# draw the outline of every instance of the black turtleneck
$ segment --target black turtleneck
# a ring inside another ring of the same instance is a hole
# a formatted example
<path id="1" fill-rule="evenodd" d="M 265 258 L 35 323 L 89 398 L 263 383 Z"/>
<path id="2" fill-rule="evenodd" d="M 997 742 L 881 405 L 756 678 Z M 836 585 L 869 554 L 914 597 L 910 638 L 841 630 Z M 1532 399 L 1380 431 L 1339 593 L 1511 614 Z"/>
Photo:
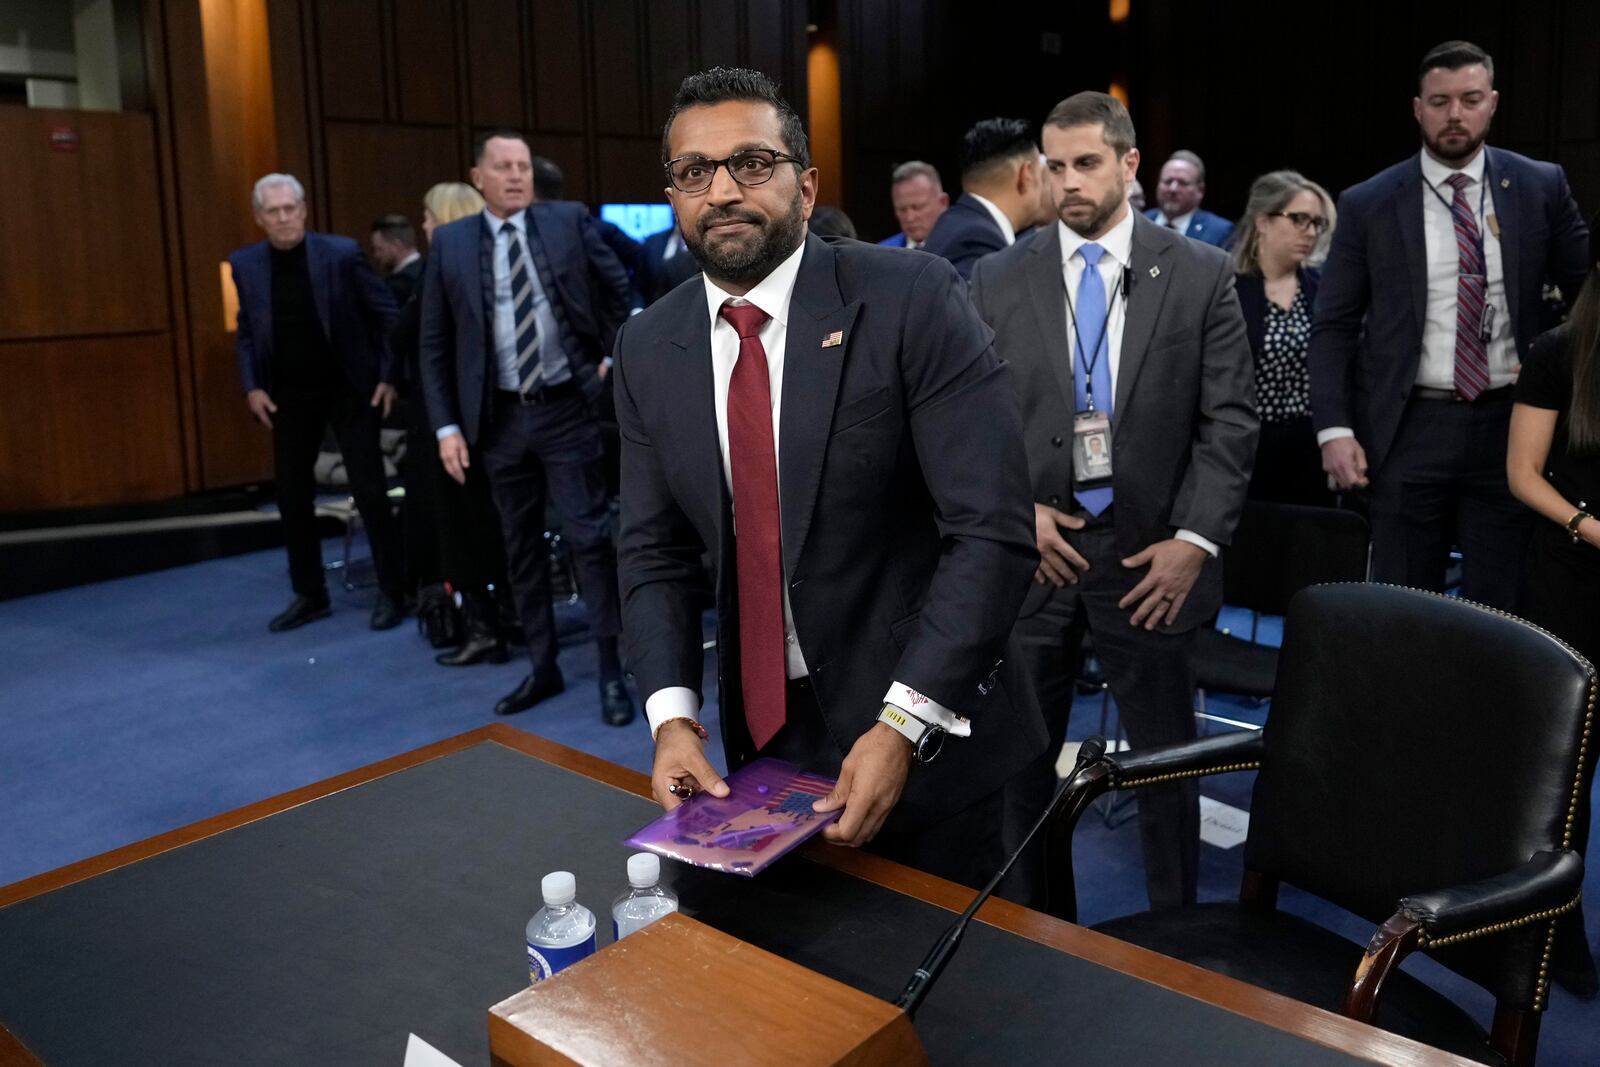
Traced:
<path id="1" fill-rule="evenodd" d="M 271 302 L 273 321 L 273 341 L 272 364 L 274 388 L 318 388 L 347 384 L 334 355 L 325 329 L 318 316 L 308 268 L 306 244 L 303 240 L 291 250 L 281 250 L 269 246 L 271 269 Z"/>

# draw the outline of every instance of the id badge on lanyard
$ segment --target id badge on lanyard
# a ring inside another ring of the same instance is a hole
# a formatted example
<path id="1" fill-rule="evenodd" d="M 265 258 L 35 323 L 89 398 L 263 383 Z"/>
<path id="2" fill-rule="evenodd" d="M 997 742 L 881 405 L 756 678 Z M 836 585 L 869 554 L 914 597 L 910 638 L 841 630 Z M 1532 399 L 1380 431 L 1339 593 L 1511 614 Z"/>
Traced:
<path id="1" fill-rule="evenodd" d="M 1091 409 L 1075 413 L 1073 427 L 1073 483 L 1076 488 L 1096 488 L 1111 484 L 1113 472 L 1112 437 L 1110 418 L 1104 411 Z"/>

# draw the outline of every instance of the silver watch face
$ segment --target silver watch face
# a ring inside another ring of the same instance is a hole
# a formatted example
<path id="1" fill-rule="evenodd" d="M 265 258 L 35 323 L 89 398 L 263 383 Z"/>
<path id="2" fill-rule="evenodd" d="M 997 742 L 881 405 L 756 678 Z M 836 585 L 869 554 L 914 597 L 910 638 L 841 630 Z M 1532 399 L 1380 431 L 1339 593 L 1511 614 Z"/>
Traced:
<path id="1" fill-rule="evenodd" d="M 938 755 L 944 742 L 946 732 L 942 727 L 935 725 L 929 725 L 924 731 L 915 748 L 915 758 L 922 763 L 929 763 Z"/>

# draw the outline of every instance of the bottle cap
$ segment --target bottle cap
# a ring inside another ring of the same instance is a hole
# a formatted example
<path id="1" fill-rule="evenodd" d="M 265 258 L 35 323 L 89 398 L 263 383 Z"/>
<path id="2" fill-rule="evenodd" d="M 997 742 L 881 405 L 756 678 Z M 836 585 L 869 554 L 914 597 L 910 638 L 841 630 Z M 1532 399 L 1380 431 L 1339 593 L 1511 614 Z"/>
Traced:
<path id="1" fill-rule="evenodd" d="M 627 874 L 630 885 L 635 888 L 647 888 L 656 885 L 660 876 L 660 857 L 654 853 L 642 852 L 631 855 L 627 862 Z"/>
<path id="2" fill-rule="evenodd" d="M 541 884 L 541 889 L 544 902 L 547 906 L 558 907 L 570 904 L 575 900 L 576 878 L 570 871 L 555 871 L 543 877 Z"/>

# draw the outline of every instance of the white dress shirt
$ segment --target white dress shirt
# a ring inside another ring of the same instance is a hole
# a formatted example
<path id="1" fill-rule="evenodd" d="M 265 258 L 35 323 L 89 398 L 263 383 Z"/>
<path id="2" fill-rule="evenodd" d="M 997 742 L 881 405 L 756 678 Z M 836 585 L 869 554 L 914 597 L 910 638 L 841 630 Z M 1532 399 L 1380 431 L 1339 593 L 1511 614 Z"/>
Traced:
<path id="1" fill-rule="evenodd" d="M 732 480 L 727 411 L 729 385 L 740 347 L 737 331 L 719 315 L 725 303 L 756 305 L 769 316 L 758 335 L 766 356 L 771 397 L 775 460 L 779 460 L 781 403 L 787 328 L 791 299 L 805 248 L 803 244 L 742 298 L 722 290 L 707 276 L 703 276 L 710 325 L 714 410 L 725 478 L 731 492 Z M 910 715 L 915 705 L 915 717 L 943 726 L 952 737 L 970 736 L 970 722 L 925 697 L 912 701 L 913 690 L 895 681 L 883 699 Z M 671 718 L 694 718 L 699 709 L 698 697 L 690 687 L 672 686 L 657 691 L 646 697 L 645 710 L 653 735 Z M 795 626 L 786 582 L 782 590 L 787 678 L 803 678 L 809 673 Z M 782 461 L 777 464 L 781 495 Z"/>
<path id="2" fill-rule="evenodd" d="M 1158 209 L 1155 221 L 1164 227 L 1169 227 L 1186 236 L 1197 209 L 1169 220 L 1165 214 Z"/>
<path id="3" fill-rule="evenodd" d="M 403 269 L 411 263 L 421 258 L 420 252 L 413 250 L 398 263 L 390 273 L 395 273 Z"/>
<path id="4" fill-rule="evenodd" d="M 976 193 L 969 193 L 989 213 L 1000 229 L 1007 247 L 1014 244 L 1016 239 L 1014 227 L 1007 216 L 992 202 Z"/>
<path id="5" fill-rule="evenodd" d="M 1459 254 L 1450 207 L 1456 192 L 1447 179 L 1457 172 L 1424 151 L 1419 155 L 1424 185 L 1422 203 L 1427 281 L 1423 335 L 1415 385 L 1440 390 L 1454 390 L 1459 268 Z M 1486 307 L 1494 307 L 1492 333 L 1486 349 L 1491 389 L 1512 384 L 1518 363 L 1504 278 L 1501 242 L 1487 221 L 1495 214 L 1492 194 L 1485 186 L 1486 153 L 1481 147 L 1472 160 L 1458 170 L 1473 180 L 1464 190 L 1482 237 L 1486 275 Z M 1351 427 L 1328 427 L 1316 435 L 1319 445 L 1335 439 L 1355 436 Z"/>
<path id="6" fill-rule="evenodd" d="M 1122 219 L 1095 243 L 1105 250 L 1097 266 L 1109 304 L 1106 322 L 1109 370 L 1114 396 L 1119 382 L 1122 343 L 1126 321 L 1127 293 L 1121 284 L 1124 270 L 1131 266 L 1131 243 L 1134 226 L 1133 210 L 1129 208 Z M 1076 300 L 1085 265 L 1079 250 L 1090 241 L 1058 220 L 1057 225 L 1062 255 L 1062 267 L 1066 293 Z M 1072 304 L 1063 295 L 1067 325 L 1069 367 L 1075 367 L 1077 342 Z M 1199 546 L 1214 558 L 1218 555 L 1218 545 L 1191 531 L 1180 528 L 1174 537 Z M 1117 415 L 1113 406 L 1112 418 L 1114 423 Z"/>

